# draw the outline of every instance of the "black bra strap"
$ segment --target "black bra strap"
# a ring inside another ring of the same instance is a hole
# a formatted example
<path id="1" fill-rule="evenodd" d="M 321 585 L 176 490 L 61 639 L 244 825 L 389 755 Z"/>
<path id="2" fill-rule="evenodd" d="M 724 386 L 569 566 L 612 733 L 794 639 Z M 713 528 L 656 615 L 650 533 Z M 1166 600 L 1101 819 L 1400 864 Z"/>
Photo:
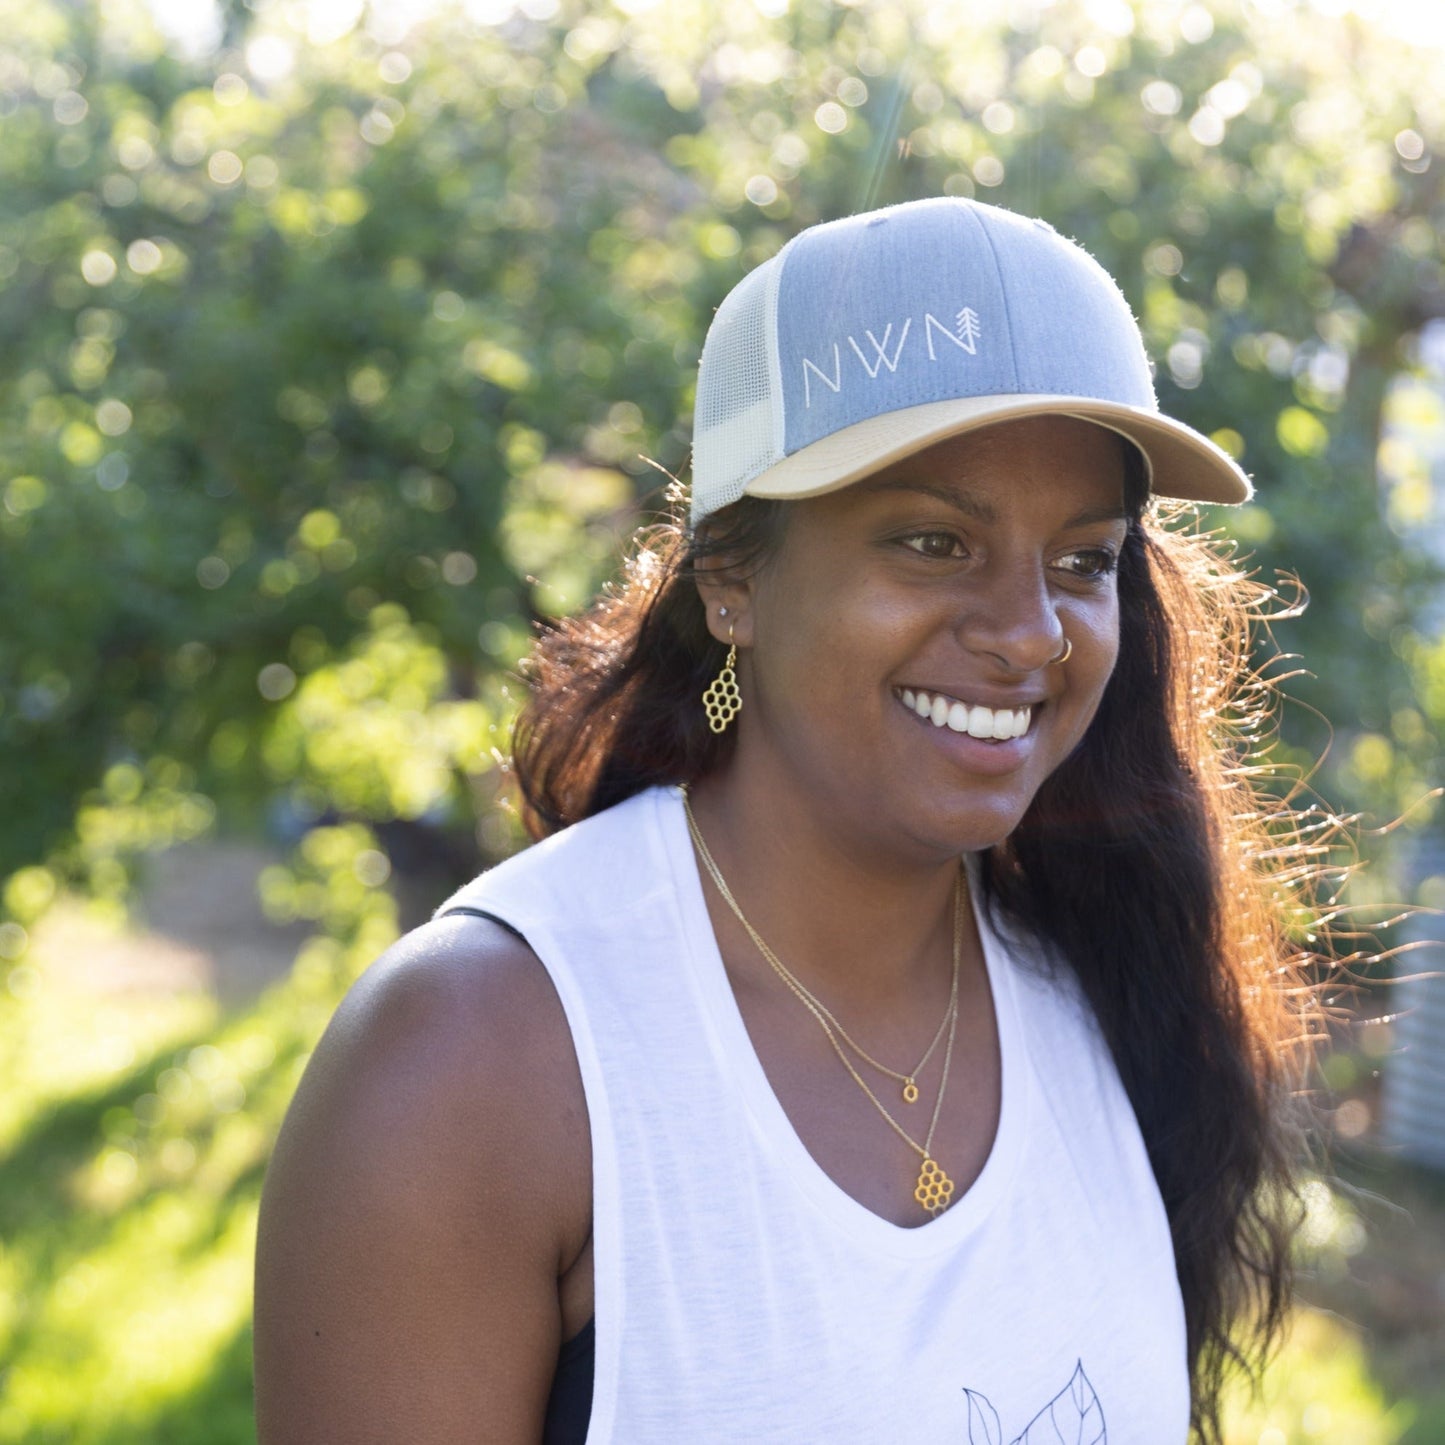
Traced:
<path id="1" fill-rule="evenodd" d="M 487 911 L 468 906 L 460 905 L 445 908 L 435 916 L 438 918 L 457 915 L 464 915 L 482 918 L 497 924 L 516 937 L 519 941 L 526 942 L 524 935 L 513 925 L 506 920 Z"/>

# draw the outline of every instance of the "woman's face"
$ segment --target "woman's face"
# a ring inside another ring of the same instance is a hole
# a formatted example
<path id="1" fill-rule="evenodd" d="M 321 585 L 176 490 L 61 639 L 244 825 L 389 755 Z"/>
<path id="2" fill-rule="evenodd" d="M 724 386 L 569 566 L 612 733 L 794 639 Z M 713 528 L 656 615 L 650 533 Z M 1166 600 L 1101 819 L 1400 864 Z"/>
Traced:
<path id="1" fill-rule="evenodd" d="M 1120 438 L 1089 422 L 1053 417 L 1003 423 L 941 444 L 836 493 L 790 504 L 780 550 L 745 588 L 737 623 L 743 697 L 735 765 L 761 768 L 773 787 L 800 788 L 828 820 L 903 854 L 932 859 L 992 846 L 1013 831 L 1044 781 L 1078 744 L 1093 717 L 1117 657 L 1118 613 L 1115 567 L 1127 531 Z M 1068 661 L 1054 664 L 1068 639 Z"/>

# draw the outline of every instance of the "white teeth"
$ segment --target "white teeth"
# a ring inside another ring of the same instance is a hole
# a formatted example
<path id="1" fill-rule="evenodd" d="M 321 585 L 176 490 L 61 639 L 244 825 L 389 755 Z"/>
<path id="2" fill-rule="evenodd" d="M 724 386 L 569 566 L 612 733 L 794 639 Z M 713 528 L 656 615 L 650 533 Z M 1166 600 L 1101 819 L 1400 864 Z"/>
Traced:
<path id="1" fill-rule="evenodd" d="M 925 692 L 905 689 L 900 694 L 901 702 L 921 717 L 930 720 L 935 727 L 947 727 L 952 731 L 985 740 L 1007 740 L 1023 736 L 1029 730 L 1033 709 L 1027 706 L 1016 709 L 992 709 L 982 705 L 970 705 L 944 695 L 931 695 Z"/>

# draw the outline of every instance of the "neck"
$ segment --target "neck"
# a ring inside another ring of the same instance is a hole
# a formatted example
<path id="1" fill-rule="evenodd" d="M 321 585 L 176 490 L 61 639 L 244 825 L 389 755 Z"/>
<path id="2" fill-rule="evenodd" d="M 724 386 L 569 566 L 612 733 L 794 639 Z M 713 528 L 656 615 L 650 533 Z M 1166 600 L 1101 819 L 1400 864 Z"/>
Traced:
<path id="1" fill-rule="evenodd" d="M 709 851 L 746 919 L 803 982 L 835 1004 L 856 1009 L 884 1009 L 947 988 L 952 969 L 953 909 L 959 866 L 958 858 L 901 862 L 851 836 L 833 820 L 787 790 L 753 788 L 737 771 L 727 771 L 700 782 L 691 793 L 692 811 Z M 970 922 L 965 929 L 965 959 L 977 959 L 976 936 Z M 755 952 L 748 944 L 736 953 L 745 959 Z"/>

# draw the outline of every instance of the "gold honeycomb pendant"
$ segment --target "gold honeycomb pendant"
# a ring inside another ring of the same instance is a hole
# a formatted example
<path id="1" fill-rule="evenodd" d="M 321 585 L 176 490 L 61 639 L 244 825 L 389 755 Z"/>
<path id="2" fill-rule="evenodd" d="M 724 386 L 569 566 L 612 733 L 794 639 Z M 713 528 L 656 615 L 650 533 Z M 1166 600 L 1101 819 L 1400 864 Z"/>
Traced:
<path id="1" fill-rule="evenodd" d="M 929 1215 L 937 1216 L 949 1206 L 954 1188 L 953 1183 L 935 1161 L 925 1156 L 915 1191 L 915 1197 Z"/>
<path id="2" fill-rule="evenodd" d="M 702 699 L 708 724 L 713 733 L 721 734 L 742 709 L 742 699 L 735 672 L 736 648 L 730 647 L 723 669 L 704 693 Z"/>

